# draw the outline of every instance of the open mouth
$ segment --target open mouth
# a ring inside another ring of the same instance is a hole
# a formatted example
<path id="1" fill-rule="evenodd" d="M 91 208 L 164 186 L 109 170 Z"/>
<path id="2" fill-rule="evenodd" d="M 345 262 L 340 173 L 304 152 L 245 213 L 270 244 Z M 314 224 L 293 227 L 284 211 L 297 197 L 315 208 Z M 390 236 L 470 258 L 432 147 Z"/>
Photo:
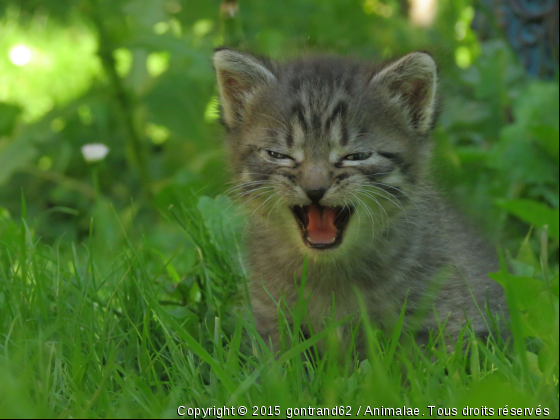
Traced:
<path id="1" fill-rule="evenodd" d="M 302 233 L 302 237 L 305 244 L 311 248 L 322 250 L 336 248 L 341 244 L 343 235 L 353 212 L 352 208 L 344 207 L 327 207 L 314 204 L 307 206 L 295 206 L 291 208 L 298 225 Z"/>

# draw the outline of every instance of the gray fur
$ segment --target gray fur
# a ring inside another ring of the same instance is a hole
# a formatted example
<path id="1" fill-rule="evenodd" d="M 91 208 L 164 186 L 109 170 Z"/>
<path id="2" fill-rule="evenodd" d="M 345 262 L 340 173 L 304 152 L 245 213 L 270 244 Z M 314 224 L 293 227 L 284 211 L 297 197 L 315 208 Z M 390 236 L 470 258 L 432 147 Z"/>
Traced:
<path id="1" fill-rule="evenodd" d="M 408 295 L 406 326 L 415 330 L 419 337 L 446 320 L 448 334 L 456 336 L 468 317 L 476 334 L 487 334 L 487 323 L 477 306 L 484 312 L 486 303 L 495 312 L 505 305 L 502 288 L 488 278 L 487 273 L 497 269 L 495 254 L 440 197 L 431 185 L 429 165 L 432 145 L 429 136 L 435 120 L 437 72 L 433 59 L 426 53 L 412 53 L 391 64 L 376 66 L 343 58 L 327 56 L 309 57 L 281 64 L 230 50 L 217 50 L 214 58 L 228 138 L 232 169 L 237 186 L 232 193 L 250 213 L 247 231 L 248 259 L 252 276 L 250 291 L 255 320 L 262 336 L 278 343 L 277 309 L 269 295 L 279 302 L 283 295 L 291 306 L 298 298 L 293 275 L 300 275 L 307 257 L 307 292 L 311 293 L 307 311 L 315 333 L 323 327 L 325 317 L 332 316 L 333 295 L 335 299 L 335 318 L 359 313 L 356 291 L 364 300 L 370 317 L 380 328 L 391 329 Z M 321 251 L 306 247 L 289 206 L 311 204 L 306 191 L 327 190 L 319 204 L 326 206 L 351 206 L 355 209 L 340 247 Z M 372 153 L 368 159 L 356 162 L 341 160 L 344 156 L 357 152 Z M 418 313 L 426 305 L 427 315 L 420 324 L 415 324 L 413 314 Z M 270 157 L 268 150 L 294 158 L 277 160 Z M 341 336 L 348 338 L 348 328 L 342 328 Z M 440 319 L 434 316 L 434 306 Z"/>

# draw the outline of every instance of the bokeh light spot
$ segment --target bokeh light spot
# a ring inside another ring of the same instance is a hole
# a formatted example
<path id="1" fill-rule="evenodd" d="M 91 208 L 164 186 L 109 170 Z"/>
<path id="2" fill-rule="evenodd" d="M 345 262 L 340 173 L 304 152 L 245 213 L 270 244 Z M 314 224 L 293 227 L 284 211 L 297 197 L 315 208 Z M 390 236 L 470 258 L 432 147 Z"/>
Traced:
<path id="1" fill-rule="evenodd" d="M 170 26 L 168 22 L 158 22 L 160 23 L 156 23 L 153 28 L 154 33 L 158 35 L 162 35 L 166 33 L 170 28 Z"/>
<path id="2" fill-rule="evenodd" d="M 412 0 L 410 3 L 410 7 L 409 16 L 411 23 L 416 26 L 423 27 L 427 27 L 431 26 L 434 22 L 437 14 L 437 0 Z"/>
<path id="3" fill-rule="evenodd" d="M 10 61 L 14 64 L 18 66 L 25 66 L 31 61 L 32 57 L 32 53 L 29 47 L 23 45 L 19 45 L 14 47 L 10 50 L 9 55 Z"/>
<path id="4" fill-rule="evenodd" d="M 158 145 L 162 144 L 167 141 L 170 135 L 169 131 L 166 127 L 157 125 L 150 123 L 146 128 L 146 133 L 150 138 L 154 144 Z"/>
<path id="5" fill-rule="evenodd" d="M 11 219 L 11 217 L 10 212 L 6 209 L 2 207 L 0 207 L 0 220 L 6 221 Z"/>
<path id="6" fill-rule="evenodd" d="M 211 32 L 214 27 L 214 22 L 208 19 L 203 19 L 196 21 L 193 26 L 193 30 L 194 34 L 198 37 L 203 37 L 209 33 Z"/>
<path id="7" fill-rule="evenodd" d="M 47 156 L 44 156 L 40 158 L 38 162 L 38 166 L 40 170 L 46 171 L 50 169 L 52 165 L 52 160 L 51 158 Z"/>
<path id="8" fill-rule="evenodd" d="M 122 77 L 128 75 L 132 67 L 133 61 L 133 57 L 132 52 L 128 49 L 124 48 L 120 48 L 115 50 L 113 54 L 116 62 L 116 66 L 118 74 Z"/>
<path id="9" fill-rule="evenodd" d="M 455 28 L 455 36 L 458 41 L 461 41 L 465 39 L 466 35 L 467 27 L 465 23 L 461 21 L 460 21 L 456 23 Z"/>
<path id="10" fill-rule="evenodd" d="M 465 69 L 471 66 L 472 62 L 472 56 L 471 52 L 468 47 L 463 46 L 456 48 L 455 55 L 455 59 L 457 66 L 463 69 Z"/>
<path id="11" fill-rule="evenodd" d="M 162 52 L 154 52 L 150 54 L 147 58 L 146 64 L 148 72 L 153 78 L 157 77 L 166 71 L 169 67 L 169 63 L 170 55 L 166 50 Z"/>
<path id="12" fill-rule="evenodd" d="M 57 118 L 51 121 L 51 130 L 54 132 L 61 132 L 66 126 L 66 122 L 61 118 Z"/>
<path id="13" fill-rule="evenodd" d="M 392 16 L 394 11 L 392 6 L 383 2 L 379 0 L 365 0 L 363 7 L 366 14 L 376 14 L 385 18 L 388 18 Z"/>

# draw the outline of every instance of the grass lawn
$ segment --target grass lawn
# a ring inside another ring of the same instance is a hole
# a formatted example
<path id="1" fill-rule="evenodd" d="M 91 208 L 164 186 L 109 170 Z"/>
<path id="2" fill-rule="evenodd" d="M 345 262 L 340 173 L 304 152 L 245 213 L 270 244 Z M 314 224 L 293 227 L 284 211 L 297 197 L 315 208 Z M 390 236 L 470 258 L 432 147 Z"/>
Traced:
<path id="1" fill-rule="evenodd" d="M 61 237 L 57 243 L 45 245 L 35 232 L 49 217 L 31 222 L 5 213 L 0 216 L 0 417 L 111 418 L 177 417 L 178 410 L 188 417 L 237 417 L 246 407 L 248 417 L 267 414 L 296 417 L 320 417 L 329 412 L 310 409 L 337 409 L 333 414 L 363 417 L 428 417 L 465 416 L 528 417 L 543 416 L 558 417 L 558 278 L 550 274 L 545 259 L 533 254 L 524 242 L 514 264 L 518 275 L 501 272 L 492 276 L 505 286 L 511 315 L 511 338 L 493 336 L 487 341 L 476 340 L 466 328 L 459 342 L 451 342 L 441 333 L 435 332 L 427 349 L 419 349 L 400 327 L 387 336 L 376 330 L 372 320 L 363 319 L 370 356 L 360 363 L 354 361 L 352 348 L 339 348 L 336 338 L 336 324 L 328 324 L 325 330 L 306 340 L 300 338 L 298 326 L 305 322 L 305 295 L 294 309 L 278 304 L 280 320 L 284 311 L 291 310 L 297 322 L 293 329 L 284 328 L 284 351 L 276 358 L 256 333 L 250 316 L 238 305 L 243 299 L 246 273 L 239 256 L 239 226 L 225 199 L 202 198 L 197 203 L 168 211 L 166 228 L 182 234 L 182 239 L 171 245 L 165 241 L 164 227 L 159 237 L 144 235 L 134 221 L 123 222 L 113 216 L 123 240 L 118 247 L 109 249 L 100 242 L 94 220 L 89 238 L 76 243 Z M 319 355 L 314 345 L 324 338 L 326 351 Z M 547 254 L 546 236 L 542 242 L 542 256 Z"/>

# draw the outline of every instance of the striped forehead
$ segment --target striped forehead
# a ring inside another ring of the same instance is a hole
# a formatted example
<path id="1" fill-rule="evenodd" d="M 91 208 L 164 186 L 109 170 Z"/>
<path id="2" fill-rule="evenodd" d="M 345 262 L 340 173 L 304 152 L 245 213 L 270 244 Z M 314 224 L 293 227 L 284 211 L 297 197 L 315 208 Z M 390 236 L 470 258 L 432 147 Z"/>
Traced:
<path id="1" fill-rule="evenodd" d="M 316 87 L 312 88 L 302 89 L 293 101 L 289 110 L 290 114 L 288 118 L 289 124 L 289 132 L 287 136 L 287 147 L 302 148 L 306 147 L 317 148 L 344 146 L 350 142 L 350 131 L 348 127 L 349 111 L 349 99 L 348 94 L 341 90 L 334 90 L 327 87 L 320 88 Z"/>

